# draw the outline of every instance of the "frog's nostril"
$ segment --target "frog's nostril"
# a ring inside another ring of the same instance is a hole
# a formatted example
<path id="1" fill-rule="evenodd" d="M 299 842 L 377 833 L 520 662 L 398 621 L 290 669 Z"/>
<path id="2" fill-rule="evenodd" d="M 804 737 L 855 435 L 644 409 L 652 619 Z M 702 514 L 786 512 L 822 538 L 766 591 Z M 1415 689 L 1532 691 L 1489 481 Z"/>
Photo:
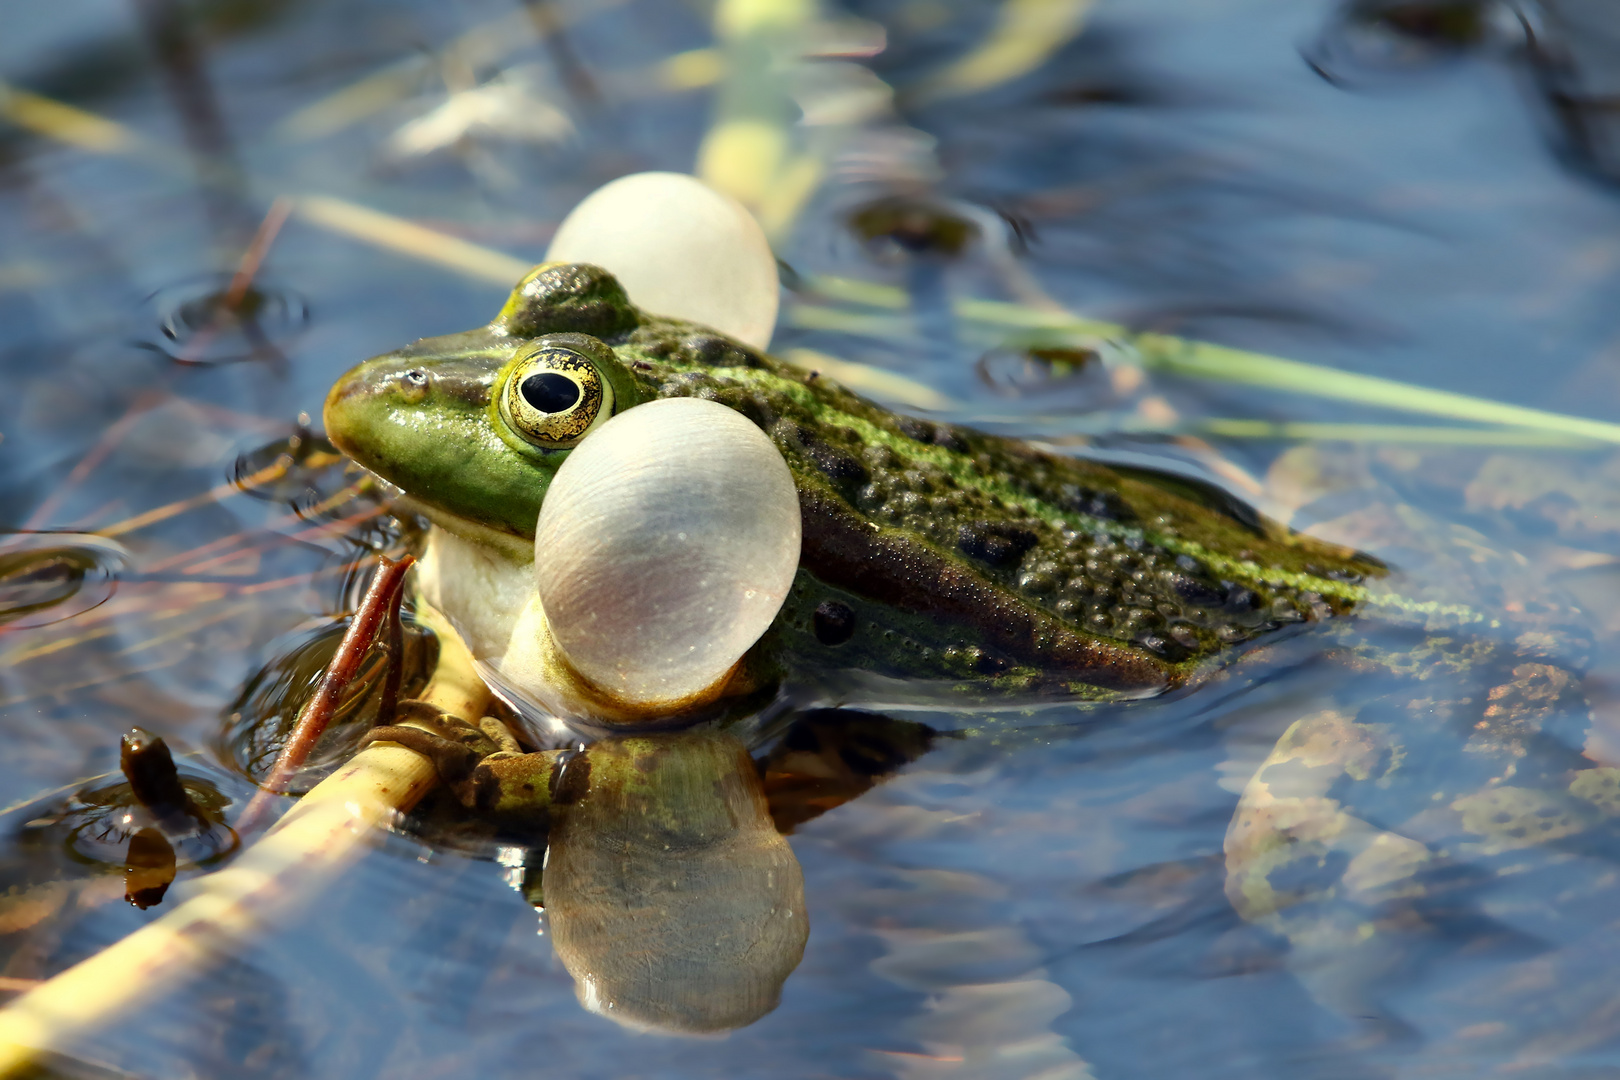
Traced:
<path id="1" fill-rule="evenodd" d="M 397 377 L 397 384 L 401 395 L 407 403 L 415 403 L 425 399 L 429 388 L 430 379 L 425 371 L 418 369 L 413 369 L 405 372 Z"/>

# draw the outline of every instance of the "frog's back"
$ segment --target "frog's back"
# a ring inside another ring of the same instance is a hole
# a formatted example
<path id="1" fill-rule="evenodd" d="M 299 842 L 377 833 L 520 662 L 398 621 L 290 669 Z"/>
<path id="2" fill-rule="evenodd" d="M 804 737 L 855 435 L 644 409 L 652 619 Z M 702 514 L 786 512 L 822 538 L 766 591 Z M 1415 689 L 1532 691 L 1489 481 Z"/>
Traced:
<path id="1" fill-rule="evenodd" d="M 1021 442 L 888 411 L 814 373 L 798 369 L 693 324 L 644 316 L 611 342 L 645 397 L 697 396 L 721 402 L 756 422 L 782 451 L 799 487 L 804 526 L 803 570 L 775 631 L 774 647 L 792 664 L 869 670 L 909 678 L 954 679 L 1106 695 L 1152 692 L 1183 682 L 1212 655 L 1283 625 L 1347 612 L 1360 598 L 1362 577 L 1383 572 L 1376 560 L 1287 531 L 1226 495 L 1185 479 L 1057 455 Z"/>

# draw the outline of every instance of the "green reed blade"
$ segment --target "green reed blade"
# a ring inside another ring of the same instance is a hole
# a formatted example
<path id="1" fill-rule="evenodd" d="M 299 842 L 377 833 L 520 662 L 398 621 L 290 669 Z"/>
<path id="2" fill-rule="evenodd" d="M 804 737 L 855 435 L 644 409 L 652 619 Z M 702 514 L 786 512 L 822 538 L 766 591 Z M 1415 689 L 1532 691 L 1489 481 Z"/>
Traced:
<path id="1" fill-rule="evenodd" d="M 1110 343 L 1143 368 L 1197 378 L 1259 386 L 1272 390 L 1475 423 L 1543 432 L 1561 439 L 1620 443 L 1620 424 L 1507 403 L 1156 333 L 1134 333 L 1121 325 L 1003 301 L 962 298 L 952 304 L 958 317 L 970 323 L 1033 332 L 1042 343 L 1078 345 Z M 800 304 L 793 306 L 788 321 L 801 327 L 885 336 L 897 329 L 892 317 Z M 809 283 L 813 294 L 891 311 L 904 306 L 903 293 L 892 286 L 833 278 L 816 278 Z"/>

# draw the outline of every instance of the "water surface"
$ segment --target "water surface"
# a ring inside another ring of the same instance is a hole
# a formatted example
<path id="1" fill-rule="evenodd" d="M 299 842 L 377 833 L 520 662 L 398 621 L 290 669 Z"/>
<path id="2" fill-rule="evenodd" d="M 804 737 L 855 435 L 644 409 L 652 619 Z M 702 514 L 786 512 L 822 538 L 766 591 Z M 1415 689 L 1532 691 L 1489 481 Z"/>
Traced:
<path id="1" fill-rule="evenodd" d="M 998 5 L 875 1 L 825 9 L 833 74 L 800 95 L 807 117 L 875 92 L 880 105 L 794 134 L 825 155 L 823 180 L 777 229 L 777 253 L 797 277 L 773 346 L 865 364 L 872 394 L 1066 447 L 1194 471 L 1283 517 L 1378 554 L 1419 586 L 1499 613 L 1569 604 L 1591 647 L 1581 686 L 1594 711 L 1529 748 L 1525 768 L 1573 759 L 1620 765 L 1614 453 L 1598 444 L 1527 446 L 1521 433 L 1436 434 L 1449 420 L 1163 373 L 1129 385 L 1024 360 L 1021 334 L 952 313 L 961 297 L 1042 305 L 1349 371 L 1599 419 L 1620 419 L 1619 215 L 1599 98 L 1620 60 L 1602 4 L 1479 5 L 1474 29 L 1451 37 L 1322 2 L 1101 0 L 1079 34 L 1026 73 L 945 95 L 931 88 L 1005 16 Z M 191 770 L 240 802 L 252 789 L 228 755 L 231 716 L 254 676 L 352 607 L 357 567 L 396 533 L 322 508 L 346 478 L 323 458 L 245 492 L 232 485 L 308 432 L 331 381 L 361 357 L 488 320 L 505 294 L 500 263 L 538 260 L 561 215 L 599 183 L 634 170 L 691 170 L 716 108 L 713 90 L 669 75 L 668 59 L 715 43 L 704 11 L 646 0 L 536 6 L 567 29 L 542 43 L 529 10 L 506 2 L 180 5 L 67 0 L 5 11 L 0 74 L 10 88 L 0 132 L 0 523 L 31 533 L 13 546 L 74 552 L 0 592 L 20 613 L 0 626 L 0 822 L 0 975 L 44 978 L 163 913 L 124 905 L 121 878 L 61 866 L 26 842 L 26 823 L 62 788 L 117 768 L 118 736 L 135 722 L 167 737 Z M 632 1034 L 582 1009 L 534 911 L 489 857 L 393 835 L 287 925 L 182 992 L 98 1031 L 72 1054 L 136 1076 L 603 1076 L 1341 1077 L 1616 1073 L 1616 844 L 1602 835 L 1524 856 L 1463 858 L 1459 882 L 1384 970 L 1302 955 L 1277 933 L 1242 920 L 1226 897 L 1223 842 L 1242 787 L 1294 719 L 1372 697 L 1381 687 L 1327 660 L 1328 638 L 1309 632 L 1278 646 L 1269 663 L 1170 701 L 996 714 L 908 712 L 952 736 L 873 791 L 796 829 L 812 928 L 806 955 L 773 1014 L 721 1040 Z M 253 278 L 253 325 L 201 326 L 278 195 L 298 200 Z M 366 239 L 356 207 L 422 225 L 495 254 L 475 264 Z M 968 224 L 959 233 L 858 231 L 851 219 L 884 198 Z M 515 102 L 495 127 L 464 126 L 438 142 L 428 118 L 493 85 Z M 1209 420 L 1344 424 L 1335 440 L 1210 435 Z M 830 276 L 905 289 L 900 306 L 857 302 L 819 287 Z M 1420 764 L 1440 779 L 1466 771 L 1456 744 Z M 21 92 L 92 113 L 103 126 L 66 123 Z"/>

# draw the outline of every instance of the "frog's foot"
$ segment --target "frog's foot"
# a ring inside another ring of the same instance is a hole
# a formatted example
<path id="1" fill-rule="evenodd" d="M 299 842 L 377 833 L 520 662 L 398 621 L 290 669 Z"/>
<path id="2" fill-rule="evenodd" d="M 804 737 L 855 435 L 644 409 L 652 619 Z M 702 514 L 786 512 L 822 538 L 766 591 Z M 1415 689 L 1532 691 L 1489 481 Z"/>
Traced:
<path id="1" fill-rule="evenodd" d="M 1570 752 L 1589 713 L 1575 674 L 1519 652 L 1504 679 L 1481 695 L 1446 697 L 1443 678 L 1368 700 L 1353 714 L 1333 707 L 1302 717 L 1289 727 L 1244 788 L 1224 842 L 1227 898 L 1242 918 L 1281 935 L 1289 944 L 1289 965 L 1320 1003 L 1345 1014 L 1374 1020 L 1385 1036 L 1399 1034 L 1400 1022 L 1379 1007 L 1384 992 L 1417 975 L 1447 943 L 1441 930 L 1474 904 L 1478 886 L 1496 876 L 1564 864 L 1584 850 L 1603 850 L 1620 814 L 1620 768 L 1586 767 Z M 1504 922 L 1474 911 L 1497 927 L 1496 940 L 1507 942 L 1524 917 L 1520 912 Z"/>
<path id="2" fill-rule="evenodd" d="M 1402 951 L 1396 943 L 1423 924 L 1413 904 L 1424 896 L 1422 876 L 1435 857 L 1422 842 L 1375 826 L 1352 812 L 1342 799 L 1347 784 L 1384 781 L 1401 756 L 1387 725 L 1363 724 L 1336 710 L 1325 710 L 1295 721 L 1246 785 L 1225 837 L 1226 895 L 1243 919 L 1262 926 L 1289 941 L 1290 966 L 1320 1003 L 1342 1014 L 1373 1020 L 1385 1039 L 1405 1034 L 1377 1003 L 1376 988 L 1387 983 L 1401 963 Z"/>
<path id="3" fill-rule="evenodd" d="M 504 749 L 483 730 L 426 702 L 412 700 L 399 702 L 395 717 L 396 723 L 371 729 L 362 741 L 362 746 L 379 741 L 393 742 L 419 753 L 433 761 L 442 781 L 453 790 L 466 784 L 476 768 L 485 758 Z"/>
<path id="4" fill-rule="evenodd" d="M 400 702 L 393 725 L 379 726 L 368 733 L 361 745 L 382 741 L 398 744 L 423 755 L 433 762 L 442 782 L 466 808 L 495 817 L 510 825 L 544 825 L 548 815 L 552 774 L 559 758 L 557 752 L 523 753 L 506 726 L 496 718 L 486 716 L 476 726 L 423 701 Z"/>

